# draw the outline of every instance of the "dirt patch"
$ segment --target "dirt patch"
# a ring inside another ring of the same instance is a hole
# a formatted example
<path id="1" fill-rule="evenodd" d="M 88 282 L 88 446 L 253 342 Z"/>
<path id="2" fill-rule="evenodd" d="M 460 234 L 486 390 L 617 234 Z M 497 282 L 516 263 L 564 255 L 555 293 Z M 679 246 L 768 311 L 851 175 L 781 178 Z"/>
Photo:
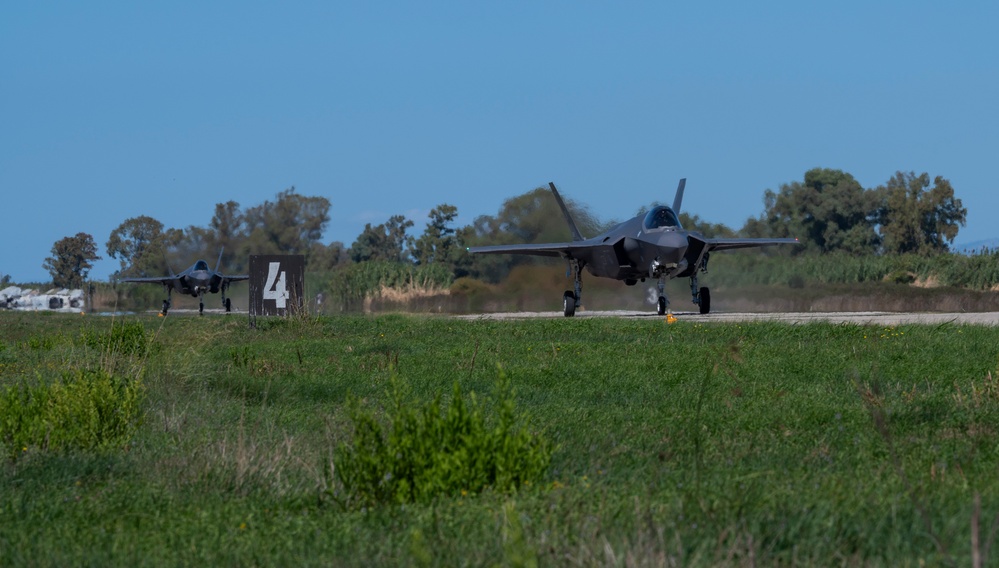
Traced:
<path id="1" fill-rule="evenodd" d="M 912 284 L 912 286 L 923 288 L 937 288 L 941 286 L 937 277 L 933 275 L 926 278 L 917 278 Z"/>

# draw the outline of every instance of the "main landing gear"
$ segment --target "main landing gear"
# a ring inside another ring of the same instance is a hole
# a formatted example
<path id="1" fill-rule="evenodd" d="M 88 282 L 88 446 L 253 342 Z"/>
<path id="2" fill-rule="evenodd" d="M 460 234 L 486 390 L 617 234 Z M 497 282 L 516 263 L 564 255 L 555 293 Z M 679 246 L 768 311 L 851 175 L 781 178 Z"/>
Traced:
<path id="1" fill-rule="evenodd" d="M 699 305 L 699 314 L 708 314 L 710 311 L 710 290 L 706 287 L 697 288 L 697 278 L 696 275 L 691 277 L 691 292 L 693 300 L 693 303 Z"/>
<path id="2" fill-rule="evenodd" d="M 710 311 L 711 298 L 710 297 L 710 290 L 706 287 L 702 287 L 698 288 L 698 282 L 696 271 L 690 278 L 690 288 L 694 304 L 699 305 L 699 314 L 708 314 Z M 707 273 L 707 266 L 709 255 L 705 252 L 700 264 L 700 272 Z"/>
<path id="3" fill-rule="evenodd" d="M 563 311 L 565 317 L 572 317 L 580 304 L 581 290 L 581 270 L 584 265 L 575 259 L 571 259 L 569 268 L 567 272 L 574 272 L 574 290 L 566 290 L 563 295 Z"/>
<path id="4" fill-rule="evenodd" d="M 222 304 L 226 314 L 231 312 L 231 298 L 226 298 L 225 294 L 228 286 L 224 284 L 220 288 Z"/>
<path id="5" fill-rule="evenodd" d="M 564 291 L 563 300 L 563 305 L 564 315 L 567 317 L 572 317 L 575 312 L 576 302 L 577 300 L 574 294 L 571 290 Z"/>
<path id="6" fill-rule="evenodd" d="M 171 306 L 171 299 L 172 287 L 164 286 L 165 290 L 167 294 L 167 298 L 163 302 L 163 303 L 160 315 L 162 316 L 166 316 Z"/>

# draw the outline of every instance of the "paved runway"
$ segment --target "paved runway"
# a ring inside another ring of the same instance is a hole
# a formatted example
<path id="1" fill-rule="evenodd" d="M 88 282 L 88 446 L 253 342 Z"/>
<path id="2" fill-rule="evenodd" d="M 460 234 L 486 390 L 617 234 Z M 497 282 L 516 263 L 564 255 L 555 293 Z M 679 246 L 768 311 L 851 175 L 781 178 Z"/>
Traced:
<path id="1" fill-rule="evenodd" d="M 893 326 L 907 324 L 921 324 L 936 325 L 948 323 L 995 326 L 999 324 L 999 312 L 961 313 L 918 313 L 896 312 L 808 312 L 786 313 L 733 313 L 717 312 L 702 316 L 696 312 L 673 312 L 679 322 L 696 322 L 700 323 L 719 322 L 773 321 L 793 323 L 805 323 L 819 321 L 835 323 L 850 323 L 860 325 Z M 514 312 L 508 313 L 476 314 L 456 316 L 463 319 L 502 320 L 506 319 L 561 318 L 565 316 L 560 312 Z M 653 312 L 618 310 L 614 311 L 578 311 L 574 317 L 578 318 L 601 317 L 642 318 L 666 319 Z"/>
<path id="2" fill-rule="evenodd" d="M 835 323 L 850 323 L 860 325 L 893 326 L 907 324 L 918 324 L 937 325 L 946 323 L 993 326 L 999 325 L 999 312 L 944 313 L 882 312 L 715 312 L 704 316 L 696 312 L 674 311 L 673 314 L 679 322 L 694 322 L 701 323 L 724 322 L 773 321 L 792 323 L 805 323 L 819 321 Z M 505 320 L 512 319 L 565 318 L 561 311 L 542 312 L 515 312 L 455 315 L 458 319 Z M 575 318 L 611 317 L 660 320 L 666 317 L 657 315 L 654 310 L 646 311 L 624 310 L 589 311 L 576 311 Z M 197 309 L 175 309 L 170 314 L 198 315 Z M 226 315 L 222 309 L 206 309 L 206 315 Z M 229 317 L 246 317 L 247 313 L 234 311 Z M 148 314 L 159 313 L 154 310 Z"/>

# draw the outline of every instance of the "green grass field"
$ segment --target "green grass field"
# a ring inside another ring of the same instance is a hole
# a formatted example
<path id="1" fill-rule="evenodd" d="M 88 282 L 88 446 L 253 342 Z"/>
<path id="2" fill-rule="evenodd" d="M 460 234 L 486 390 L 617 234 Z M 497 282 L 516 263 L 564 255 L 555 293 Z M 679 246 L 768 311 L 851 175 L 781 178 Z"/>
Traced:
<path id="1" fill-rule="evenodd" d="M 0 312 L 0 393 L 66 381 L 68 371 L 97 370 L 143 389 L 138 421 L 125 437 L 106 436 L 103 443 L 55 448 L 51 431 L 24 443 L 1 439 L 6 457 L 0 471 L 0 565 L 571 565 L 670 566 L 681 565 L 962 565 L 999 563 L 999 329 L 956 325 L 881 328 L 846 325 L 711 324 L 595 318 L 497 322 L 394 315 L 265 321 L 252 331 L 243 317 L 132 316 L 124 322 L 144 326 L 148 349 L 112 332 L 111 318 Z M 335 474 L 334 448 L 352 440 L 349 400 L 380 415 L 389 407 L 392 376 L 403 382 L 415 408 L 441 395 L 447 405 L 456 384 L 477 398 L 486 414 L 497 411 L 491 394 L 501 369 L 515 390 L 516 407 L 528 429 L 556 446 L 545 478 L 511 493 L 459 490 L 420 503 L 353 506 Z"/>

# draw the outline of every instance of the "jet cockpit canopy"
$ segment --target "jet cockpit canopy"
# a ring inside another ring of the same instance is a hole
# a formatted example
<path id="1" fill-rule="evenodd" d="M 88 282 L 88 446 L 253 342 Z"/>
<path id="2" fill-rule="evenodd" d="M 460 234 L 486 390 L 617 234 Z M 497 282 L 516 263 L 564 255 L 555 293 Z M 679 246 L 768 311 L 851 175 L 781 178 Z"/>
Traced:
<path id="1" fill-rule="evenodd" d="M 668 206 L 657 206 L 648 212 L 644 220 L 643 225 L 646 230 L 666 228 L 682 228 L 674 212 Z"/>

